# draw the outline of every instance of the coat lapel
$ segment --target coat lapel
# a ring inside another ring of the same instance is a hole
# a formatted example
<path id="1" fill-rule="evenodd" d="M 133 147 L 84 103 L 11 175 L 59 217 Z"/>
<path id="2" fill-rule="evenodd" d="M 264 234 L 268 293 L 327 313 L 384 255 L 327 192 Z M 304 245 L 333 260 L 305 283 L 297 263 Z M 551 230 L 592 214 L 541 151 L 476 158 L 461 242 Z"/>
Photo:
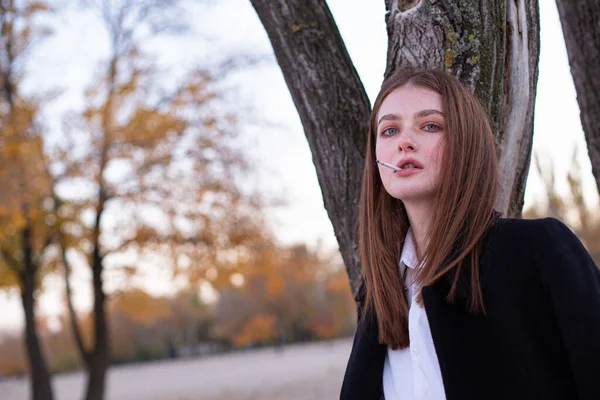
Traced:
<path id="1" fill-rule="evenodd" d="M 378 327 L 375 312 L 369 309 L 365 311 L 365 314 L 358 324 L 351 353 L 345 375 L 340 398 L 341 400 L 364 399 L 380 399 L 382 396 L 382 383 L 383 369 L 387 350 L 387 346 L 379 343 L 378 338 Z"/>

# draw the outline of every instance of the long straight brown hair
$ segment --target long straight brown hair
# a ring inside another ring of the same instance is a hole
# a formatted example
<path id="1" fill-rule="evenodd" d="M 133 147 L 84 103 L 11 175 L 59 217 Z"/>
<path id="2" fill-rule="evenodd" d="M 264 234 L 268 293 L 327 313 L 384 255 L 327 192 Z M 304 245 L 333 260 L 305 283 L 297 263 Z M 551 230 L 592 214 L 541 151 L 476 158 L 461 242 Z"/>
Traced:
<path id="1" fill-rule="evenodd" d="M 408 326 L 409 307 L 404 283 L 399 274 L 399 257 L 410 223 L 402 201 L 389 195 L 383 186 L 376 162 L 375 149 L 377 130 L 377 115 L 383 101 L 392 91 L 405 85 L 410 85 L 430 89 L 440 94 L 445 118 L 444 152 L 442 156 L 436 206 L 432 215 L 432 225 L 426 245 L 418 260 L 424 263 L 415 275 L 415 285 L 421 287 L 431 285 L 445 274 L 454 272 L 452 284 L 447 296 L 447 302 L 455 301 L 458 277 L 462 268 L 472 268 L 468 305 L 471 312 L 485 312 L 479 274 L 480 243 L 495 214 L 493 207 L 497 189 L 497 164 L 494 138 L 486 113 L 477 99 L 458 79 L 441 70 L 405 68 L 397 70 L 385 80 L 375 102 L 371 115 L 359 209 L 359 249 L 366 287 L 366 294 L 362 309 L 373 308 L 377 316 L 380 342 L 388 345 L 394 349 L 405 348 L 409 345 Z M 469 265 L 463 265 L 467 256 L 471 256 Z M 420 291 L 416 301 L 423 305 Z"/>

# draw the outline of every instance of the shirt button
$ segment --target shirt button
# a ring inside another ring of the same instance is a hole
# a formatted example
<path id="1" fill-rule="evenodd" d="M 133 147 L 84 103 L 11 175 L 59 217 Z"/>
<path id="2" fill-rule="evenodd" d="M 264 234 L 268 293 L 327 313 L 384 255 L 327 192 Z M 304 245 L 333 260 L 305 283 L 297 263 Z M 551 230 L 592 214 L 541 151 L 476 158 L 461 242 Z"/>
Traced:
<path id="1" fill-rule="evenodd" d="M 418 355 L 418 351 L 417 347 L 412 347 L 411 350 L 413 355 L 416 356 Z"/>

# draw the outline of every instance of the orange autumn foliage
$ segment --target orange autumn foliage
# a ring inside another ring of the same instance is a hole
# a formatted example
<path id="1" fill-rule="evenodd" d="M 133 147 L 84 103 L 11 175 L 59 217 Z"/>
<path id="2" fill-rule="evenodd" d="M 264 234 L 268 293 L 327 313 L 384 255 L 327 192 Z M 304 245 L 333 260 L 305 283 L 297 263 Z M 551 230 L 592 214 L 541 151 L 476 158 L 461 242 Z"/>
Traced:
<path id="1" fill-rule="evenodd" d="M 337 257 L 320 255 L 318 251 L 313 251 L 302 245 L 286 247 L 279 247 L 272 242 L 266 242 L 254 247 L 254 252 L 246 257 L 244 265 L 239 267 L 244 282 L 241 286 L 231 285 L 227 288 L 222 288 L 216 308 L 216 317 L 215 333 L 217 337 L 228 338 L 237 346 L 244 346 L 254 343 L 272 343 L 278 341 L 292 341 L 334 337 L 351 333 L 355 323 L 355 306 L 349 288 L 347 276 Z"/>
<path id="2" fill-rule="evenodd" d="M 239 347 L 243 347 L 255 342 L 266 342 L 275 338 L 277 330 L 276 329 L 276 316 L 269 314 L 260 313 L 251 317 L 251 318 L 247 323 L 243 324 L 239 332 L 234 335 L 232 340 L 235 345 Z"/>

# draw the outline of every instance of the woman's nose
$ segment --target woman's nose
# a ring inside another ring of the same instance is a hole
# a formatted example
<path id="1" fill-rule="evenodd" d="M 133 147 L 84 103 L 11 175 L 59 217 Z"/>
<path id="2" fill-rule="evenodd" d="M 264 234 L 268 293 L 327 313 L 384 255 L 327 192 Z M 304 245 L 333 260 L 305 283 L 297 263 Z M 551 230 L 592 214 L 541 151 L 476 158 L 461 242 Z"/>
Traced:
<path id="1" fill-rule="evenodd" d="M 406 132 L 404 132 L 400 137 L 398 141 L 398 150 L 401 151 L 415 151 L 416 149 L 416 145 L 414 141 L 412 139 L 410 134 L 406 134 Z"/>

